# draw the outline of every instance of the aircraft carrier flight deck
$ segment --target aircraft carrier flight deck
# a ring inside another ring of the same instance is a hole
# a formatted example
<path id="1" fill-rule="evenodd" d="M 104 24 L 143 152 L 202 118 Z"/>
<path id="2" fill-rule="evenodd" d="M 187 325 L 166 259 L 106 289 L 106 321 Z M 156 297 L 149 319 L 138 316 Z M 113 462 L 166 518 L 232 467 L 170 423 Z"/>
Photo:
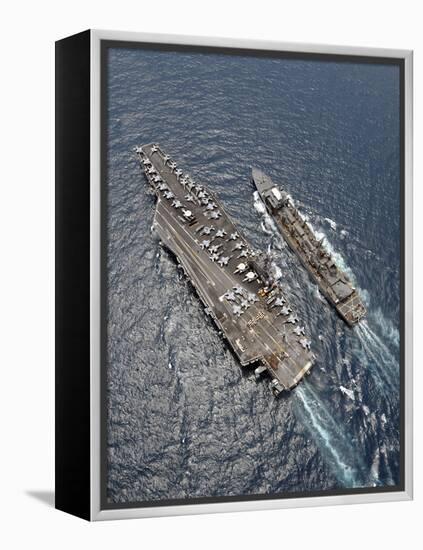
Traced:
<path id="1" fill-rule="evenodd" d="M 234 351 L 242 366 L 254 364 L 257 377 L 266 372 L 270 375 L 270 385 L 276 395 L 283 391 L 293 389 L 311 369 L 314 357 L 310 349 L 310 343 L 304 327 L 288 303 L 284 290 L 278 281 L 272 280 L 266 255 L 253 250 L 232 221 L 215 195 L 183 172 L 171 158 L 158 145 L 150 144 L 135 149 L 147 179 L 157 197 L 153 225 L 163 243 L 176 257 L 217 327 Z"/>

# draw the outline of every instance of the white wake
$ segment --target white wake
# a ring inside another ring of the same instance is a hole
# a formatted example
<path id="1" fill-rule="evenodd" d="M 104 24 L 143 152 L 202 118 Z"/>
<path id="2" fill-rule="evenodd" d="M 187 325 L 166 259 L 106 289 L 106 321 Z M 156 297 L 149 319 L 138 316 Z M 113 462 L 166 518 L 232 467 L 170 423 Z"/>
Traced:
<path id="1" fill-rule="evenodd" d="M 309 386 L 301 385 L 294 392 L 299 398 L 304 412 L 307 417 L 311 431 L 317 435 L 314 442 L 323 444 L 322 453 L 329 455 L 334 466 L 336 478 L 347 487 L 356 487 L 360 485 L 359 472 L 363 467 L 360 459 L 350 446 L 338 424 L 334 421 L 331 415 L 322 402 L 315 393 Z"/>
<path id="2" fill-rule="evenodd" d="M 372 367 L 382 385 L 386 385 L 391 391 L 396 391 L 399 386 L 399 366 L 397 358 L 391 352 L 387 346 L 375 332 L 371 328 L 365 319 L 359 323 L 355 330 L 363 349 L 366 354 L 372 361 Z"/>

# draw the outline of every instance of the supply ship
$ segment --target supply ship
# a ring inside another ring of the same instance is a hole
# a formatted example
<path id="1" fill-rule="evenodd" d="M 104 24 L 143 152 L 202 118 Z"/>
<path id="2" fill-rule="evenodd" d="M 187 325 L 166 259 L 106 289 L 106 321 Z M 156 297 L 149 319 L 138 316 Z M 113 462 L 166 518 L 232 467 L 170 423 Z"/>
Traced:
<path id="1" fill-rule="evenodd" d="M 314 359 L 304 327 L 289 304 L 283 288 L 271 275 L 270 261 L 267 255 L 253 250 L 232 221 L 215 195 L 204 186 L 198 184 L 187 174 L 155 143 L 134 148 L 147 179 L 157 198 L 152 228 L 158 233 L 163 245 L 172 252 L 195 289 L 206 311 L 234 352 L 242 366 L 254 365 L 257 379 L 263 372 L 270 375 L 270 385 L 275 395 L 295 387 L 305 375 L 309 373 Z"/>
<path id="2" fill-rule="evenodd" d="M 324 239 L 318 239 L 310 226 L 296 208 L 290 196 L 285 190 L 274 184 L 271 178 L 258 169 L 252 168 L 252 180 L 256 187 L 258 193 L 266 207 L 269 214 L 273 217 L 280 232 L 289 246 L 296 254 L 303 265 L 317 284 L 321 292 L 349 326 L 353 326 L 365 316 L 366 310 L 357 291 L 346 274 L 337 266 L 333 258 L 324 246 Z"/>

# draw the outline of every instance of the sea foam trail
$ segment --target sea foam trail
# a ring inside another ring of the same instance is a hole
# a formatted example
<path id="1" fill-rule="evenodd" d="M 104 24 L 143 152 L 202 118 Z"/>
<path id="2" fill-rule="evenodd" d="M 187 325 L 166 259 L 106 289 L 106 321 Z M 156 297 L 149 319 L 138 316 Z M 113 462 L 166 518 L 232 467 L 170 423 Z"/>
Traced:
<path id="1" fill-rule="evenodd" d="M 333 220 L 327 217 L 323 219 L 329 224 L 329 225 L 333 231 L 336 231 L 337 227 L 337 223 Z"/>
<path id="2" fill-rule="evenodd" d="M 379 328 L 381 333 L 384 340 L 389 340 L 392 346 L 399 350 L 400 344 L 400 334 L 398 328 L 396 328 L 393 322 L 385 317 L 383 313 L 379 307 L 373 312 L 372 319 Z"/>
<path id="3" fill-rule="evenodd" d="M 373 330 L 369 326 L 367 321 L 363 321 L 360 325 L 361 332 L 365 335 L 365 337 L 372 345 L 386 362 L 387 364 L 395 374 L 398 374 L 398 366 L 397 362 L 395 358 L 392 354 L 387 346 Z"/>
<path id="4" fill-rule="evenodd" d="M 263 219 L 263 223 L 262 228 L 265 233 L 274 235 L 278 234 L 278 231 L 274 221 L 268 213 L 265 205 L 261 199 L 258 192 L 256 190 L 253 194 L 254 200 L 254 209 L 261 215 Z"/>
<path id="5" fill-rule="evenodd" d="M 320 449 L 323 455 L 329 456 L 334 468 L 334 472 L 339 482 L 348 487 L 356 487 L 362 485 L 360 472 L 363 471 L 363 465 L 359 456 L 350 446 L 341 430 L 332 417 L 326 408 L 309 386 L 301 385 L 295 391 L 295 395 L 299 397 L 302 410 L 307 418 L 310 431 L 313 435 L 313 439 Z"/>
<path id="6" fill-rule="evenodd" d="M 378 468 L 369 469 L 363 462 L 360 452 L 354 450 L 345 435 L 324 404 L 310 386 L 304 383 L 295 389 L 295 395 L 299 397 L 297 402 L 306 425 L 310 427 L 310 432 L 316 444 L 323 454 L 327 456 L 333 466 L 334 472 L 339 482 L 348 487 L 358 487 L 368 482 L 379 485 Z M 267 212 L 266 208 L 256 191 L 254 197 L 254 208 L 262 217 L 262 227 L 266 234 L 270 234 L 279 239 L 283 240 L 273 220 Z M 325 238 L 324 245 L 339 267 L 348 273 L 349 277 L 354 280 L 353 274 L 340 254 L 335 252 L 326 235 L 322 232 L 318 232 L 310 225 L 311 229 L 315 232 L 317 238 Z M 373 360 L 378 356 L 376 351 L 372 347 L 372 343 L 378 339 L 372 337 L 372 331 L 366 327 L 363 331 L 363 348 Z M 382 381 L 385 386 L 389 384 L 389 379 Z M 321 299 L 325 301 L 322 295 Z"/>
<path id="7" fill-rule="evenodd" d="M 356 332 L 365 353 L 372 361 L 373 370 L 378 377 L 380 382 L 387 385 L 390 390 L 397 390 L 399 385 L 399 367 L 397 359 L 391 353 L 388 348 L 369 326 L 366 320 L 360 322 L 356 328 Z"/>

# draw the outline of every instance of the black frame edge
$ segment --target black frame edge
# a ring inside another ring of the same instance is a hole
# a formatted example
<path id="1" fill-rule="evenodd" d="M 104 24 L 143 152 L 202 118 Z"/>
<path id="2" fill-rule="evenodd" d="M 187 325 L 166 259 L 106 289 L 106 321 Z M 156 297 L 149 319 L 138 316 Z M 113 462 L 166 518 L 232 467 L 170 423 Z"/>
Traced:
<path id="1" fill-rule="evenodd" d="M 91 520 L 90 431 L 90 88 L 90 60 L 91 32 L 88 30 L 56 42 L 55 47 L 55 227 L 56 234 L 55 255 L 55 277 L 56 281 L 55 308 L 55 476 L 55 508 L 87 520 Z"/>

